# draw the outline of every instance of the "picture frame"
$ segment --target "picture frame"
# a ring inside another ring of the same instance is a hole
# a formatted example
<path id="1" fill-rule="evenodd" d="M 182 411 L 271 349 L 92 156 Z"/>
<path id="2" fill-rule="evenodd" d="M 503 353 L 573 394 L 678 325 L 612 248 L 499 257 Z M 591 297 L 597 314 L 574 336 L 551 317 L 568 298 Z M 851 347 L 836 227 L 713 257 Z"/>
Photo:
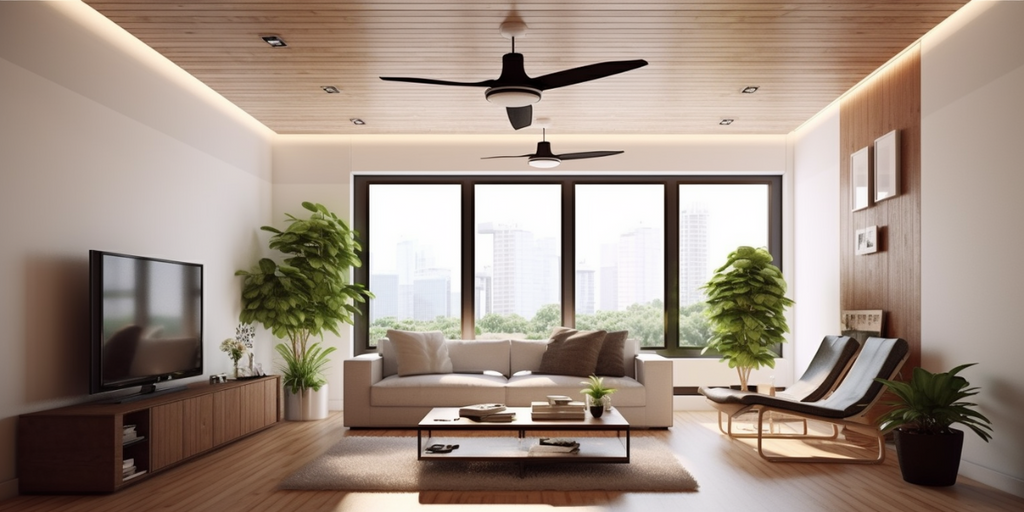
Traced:
<path id="1" fill-rule="evenodd" d="M 898 130 L 893 130 L 875 140 L 874 145 L 874 201 L 877 202 L 892 198 L 900 194 L 900 139 Z"/>
<path id="2" fill-rule="evenodd" d="M 862 255 L 874 253 L 878 251 L 877 231 L 878 231 L 877 226 L 872 226 L 861 229 L 855 231 L 855 255 Z"/>
<path id="3" fill-rule="evenodd" d="M 851 199 L 852 211 L 856 211 L 869 207 L 871 203 L 872 177 L 871 168 L 871 146 L 867 146 L 851 154 L 850 160 L 850 177 Z"/>
<path id="4" fill-rule="evenodd" d="M 842 335 L 851 337 L 863 344 L 869 337 L 881 337 L 884 333 L 884 324 L 885 316 L 883 310 L 841 310 L 841 320 L 840 331 Z"/>

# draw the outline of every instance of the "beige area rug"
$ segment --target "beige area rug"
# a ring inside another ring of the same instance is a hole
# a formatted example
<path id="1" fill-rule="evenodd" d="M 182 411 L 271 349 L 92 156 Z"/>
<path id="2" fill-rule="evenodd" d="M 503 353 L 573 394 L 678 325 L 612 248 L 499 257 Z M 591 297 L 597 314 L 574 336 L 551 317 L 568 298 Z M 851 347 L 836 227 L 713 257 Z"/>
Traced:
<path id="1" fill-rule="evenodd" d="M 695 491 L 698 485 L 665 443 L 654 439 L 633 437 L 631 444 L 631 464 L 582 463 L 530 464 L 521 475 L 519 464 L 509 462 L 417 461 L 416 456 L 416 437 L 346 437 L 326 452 L 301 468 L 278 485 L 282 489 L 321 490 L 337 490 L 357 492 L 476 491 L 579 491 L 596 490 L 616 492 L 676 492 Z"/>

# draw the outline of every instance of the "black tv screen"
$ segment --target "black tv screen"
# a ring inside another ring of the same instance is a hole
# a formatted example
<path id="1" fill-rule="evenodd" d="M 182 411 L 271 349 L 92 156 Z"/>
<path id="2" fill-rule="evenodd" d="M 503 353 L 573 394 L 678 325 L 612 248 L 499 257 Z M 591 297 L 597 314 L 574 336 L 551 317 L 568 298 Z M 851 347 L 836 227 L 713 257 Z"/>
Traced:
<path id="1" fill-rule="evenodd" d="M 153 392 L 157 382 L 203 374 L 203 267 L 199 264 L 120 254 L 93 250 L 90 254 L 91 364 L 90 379 L 90 394 L 142 385 L 142 393 Z"/>

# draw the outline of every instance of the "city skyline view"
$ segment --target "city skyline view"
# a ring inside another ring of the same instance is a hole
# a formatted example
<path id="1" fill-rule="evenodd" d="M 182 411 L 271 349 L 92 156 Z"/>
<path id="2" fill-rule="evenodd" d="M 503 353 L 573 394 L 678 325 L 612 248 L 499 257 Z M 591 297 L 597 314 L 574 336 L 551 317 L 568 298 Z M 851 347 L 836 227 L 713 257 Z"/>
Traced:
<path id="1" fill-rule="evenodd" d="M 370 187 L 370 288 L 378 297 L 371 301 L 371 321 L 390 316 L 399 319 L 432 320 L 434 316 L 459 317 L 461 310 L 461 238 L 460 185 L 376 185 Z M 586 315 L 605 310 L 623 311 L 631 305 L 664 301 L 664 194 L 662 185 L 587 185 L 575 185 L 576 314 Z M 474 315 L 478 320 L 488 313 L 515 314 L 529 320 L 544 305 L 560 303 L 560 184 L 512 185 L 475 185 L 475 280 Z M 682 306 L 703 300 L 699 288 L 738 245 L 767 246 L 768 197 L 766 185 L 685 185 L 680 187 L 680 302 Z"/>

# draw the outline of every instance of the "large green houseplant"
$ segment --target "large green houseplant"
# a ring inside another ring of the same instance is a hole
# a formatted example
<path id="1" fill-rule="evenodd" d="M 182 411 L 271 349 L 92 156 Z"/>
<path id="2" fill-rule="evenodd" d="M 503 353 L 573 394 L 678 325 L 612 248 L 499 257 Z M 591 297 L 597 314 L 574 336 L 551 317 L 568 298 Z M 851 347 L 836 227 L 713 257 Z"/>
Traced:
<path id="1" fill-rule="evenodd" d="M 968 427 L 986 442 L 990 441 L 992 429 L 988 418 L 973 409 L 977 404 L 963 400 L 977 394 L 978 387 L 972 388 L 966 379 L 956 374 L 976 363 L 971 363 L 958 366 L 945 373 L 932 373 L 920 367 L 914 368 L 911 378 L 907 383 L 885 379 L 876 379 L 879 383 L 885 384 L 896 398 L 885 403 L 893 407 L 876 420 L 883 432 L 893 431 L 902 474 L 905 481 L 922 485 L 945 486 L 955 484 L 963 445 L 963 431 L 951 427 L 955 422 Z"/>
<path id="2" fill-rule="evenodd" d="M 268 247 L 285 255 L 280 264 L 269 258 L 262 258 L 250 271 L 238 270 L 235 275 L 243 276 L 241 322 L 261 324 L 279 338 L 289 340 L 274 347 L 284 361 L 282 369 L 284 387 L 293 394 L 305 394 L 310 390 L 319 392 L 326 383 L 323 371 L 334 348 L 321 346 L 320 342 L 310 342 L 313 337 L 322 338 L 325 330 L 340 336 L 339 325 L 353 323 L 354 315 L 360 313 L 354 304 L 372 296 L 363 286 L 348 282 L 351 268 L 361 266 L 359 255 L 361 248 L 355 231 L 321 204 L 303 202 L 302 207 L 311 213 L 305 220 L 286 213 L 288 227 L 283 231 L 271 226 L 262 226 L 262 230 L 273 233 Z"/>
<path id="3" fill-rule="evenodd" d="M 736 368 L 739 377 L 741 389 L 746 390 L 751 372 L 763 366 L 774 368 L 776 355 L 772 350 L 773 345 L 785 342 L 784 334 L 790 331 L 783 311 L 795 302 L 785 296 L 787 286 L 780 269 L 772 264 L 773 258 L 766 249 L 742 246 L 729 254 L 727 261 L 703 287 L 707 296 L 705 314 L 711 326 L 712 335 L 702 353 L 711 350 L 717 351 L 730 368 Z"/>

